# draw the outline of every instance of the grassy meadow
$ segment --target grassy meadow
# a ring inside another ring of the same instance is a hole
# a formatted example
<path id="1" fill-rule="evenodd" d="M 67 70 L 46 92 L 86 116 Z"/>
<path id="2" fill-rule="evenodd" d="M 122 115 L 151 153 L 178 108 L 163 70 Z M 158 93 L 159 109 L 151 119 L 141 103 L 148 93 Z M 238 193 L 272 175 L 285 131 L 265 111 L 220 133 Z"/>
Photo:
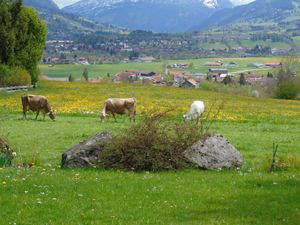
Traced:
<path id="1" fill-rule="evenodd" d="M 34 113 L 29 113 L 27 121 L 22 120 L 20 96 L 23 92 L 0 92 L 0 132 L 18 153 L 13 166 L 9 168 L 0 168 L 0 212 L 1 224 L 157 224 L 252 224 L 262 225 L 277 224 L 300 224 L 300 148 L 300 102 L 271 99 L 261 99 L 197 90 L 189 90 L 180 88 L 108 83 L 92 84 L 76 82 L 72 83 L 48 81 L 41 81 L 37 89 L 32 89 L 29 93 L 45 95 L 58 113 L 57 121 L 53 122 L 49 119 L 34 121 Z M 97 169 L 60 169 L 61 155 L 66 149 L 88 138 L 98 132 L 109 131 L 116 135 L 131 125 L 127 117 L 117 116 L 117 124 L 111 120 L 101 123 L 98 114 L 104 100 L 109 97 L 137 97 L 137 122 L 141 121 L 142 114 L 155 110 L 173 109 L 169 117 L 170 121 L 180 121 L 194 99 L 201 99 L 205 101 L 207 111 L 204 116 L 214 121 L 211 127 L 212 132 L 224 135 L 243 155 L 245 162 L 242 168 L 231 170 L 204 171 L 194 168 L 179 171 L 147 172 L 138 173 Z M 280 171 L 269 173 L 273 143 L 279 144 L 278 159 L 285 163 Z M 34 167 L 25 166 L 34 162 Z M 214 117 L 219 108 L 221 113 Z"/>
<path id="2" fill-rule="evenodd" d="M 266 68 L 261 69 L 257 69 L 249 67 L 247 65 L 254 62 L 259 62 L 263 63 L 268 62 L 279 62 L 283 59 L 279 58 L 269 57 L 255 57 L 251 58 L 208 58 L 185 60 L 164 60 L 160 62 L 142 63 L 135 62 L 114 64 L 108 64 L 82 65 L 77 64 L 75 65 L 55 65 L 52 67 L 48 67 L 48 65 L 40 65 L 40 69 L 42 74 L 51 77 L 67 77 L 71 74 L 77 78 L 81 78 L 83 70 L 86 66 L 88 69 L 90 79 L 91 78 L 102 77 L 106 77 L 108 73 L 113 77 L 116 73 L 132 69 L 154 71 L 154 72 L 163 74 L 165 72 L 164 65 L 171 65 L 177 63 L 193 63 L 194 67 L 187 70 L 194 72 L 207 73 L 210 67 L 204 66 L 205 62 L 208 62 L 220 60 L 224 63 L 224 67 L 226 67 L 226 64 L 233 61 L 237 64 L 237 66 L 228 68 L 230 73 L 237 73 L 245 71 L 254 71 L 258 73 L 266 74 L 270 69 Z"/>

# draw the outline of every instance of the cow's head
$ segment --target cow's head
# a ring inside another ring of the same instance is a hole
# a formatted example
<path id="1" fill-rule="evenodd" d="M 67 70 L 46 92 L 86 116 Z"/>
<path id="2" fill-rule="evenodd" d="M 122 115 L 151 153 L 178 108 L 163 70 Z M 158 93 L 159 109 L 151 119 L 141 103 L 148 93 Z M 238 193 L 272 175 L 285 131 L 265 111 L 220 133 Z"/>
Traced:
<path id="1" fill-rule="evenodd" d="M 52 109 L 51 109 L 49 113 L 49 117 L 54 121 L 56 120 L 56 111 Z"/>
<path id="2" fill-rule="evenodd" d="M 185 114 L 184 116 L 183 114 L 183 121 L 186 122 L 191 120 L 192 119 L 190 115 L 189 114 Z"/>
<path id="3" fill-rule="evenodd" d="M 183 120 L 185 123 L 187 119 L 187 115 L 183 115 Z"/>
<path id="4" fill-rule="evenodd" d="M 104 120 L 107 115 L 103 110 L 101 113 L 100 111 L 100 118 L 102 122 L 103 120 L 103 118 Z"/>

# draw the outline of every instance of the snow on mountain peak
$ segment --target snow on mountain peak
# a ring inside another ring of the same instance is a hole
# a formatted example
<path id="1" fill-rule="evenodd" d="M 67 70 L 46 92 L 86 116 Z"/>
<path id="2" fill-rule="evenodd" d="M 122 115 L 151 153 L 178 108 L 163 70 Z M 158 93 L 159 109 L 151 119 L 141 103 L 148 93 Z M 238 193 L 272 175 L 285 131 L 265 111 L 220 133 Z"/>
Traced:
<path id="1" fill-rule="evenodd" d="M 203 4 L 205 5 L 209 8 L 216 8 L 218 5 L 218 1 L 216 0 L 203 0 Z"/>

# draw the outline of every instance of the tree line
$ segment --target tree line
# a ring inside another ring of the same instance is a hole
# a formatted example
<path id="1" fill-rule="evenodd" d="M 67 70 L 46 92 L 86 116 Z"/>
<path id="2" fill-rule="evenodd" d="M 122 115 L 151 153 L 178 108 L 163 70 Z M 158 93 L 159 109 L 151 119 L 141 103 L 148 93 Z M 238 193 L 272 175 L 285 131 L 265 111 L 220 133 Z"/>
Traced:
<path id="1" fill-rule="evenodd" d="M 38 81 L 39 72 L 38 65 L 44 50 L 47 34 L 47 28 L 45 23 L 39 19 L 38 15 L 34 9 L 27 7 L 23 7 L 23 0 L 0 0 L 0 86 L 13 85 L 29 83 L 34 83 Z"/>

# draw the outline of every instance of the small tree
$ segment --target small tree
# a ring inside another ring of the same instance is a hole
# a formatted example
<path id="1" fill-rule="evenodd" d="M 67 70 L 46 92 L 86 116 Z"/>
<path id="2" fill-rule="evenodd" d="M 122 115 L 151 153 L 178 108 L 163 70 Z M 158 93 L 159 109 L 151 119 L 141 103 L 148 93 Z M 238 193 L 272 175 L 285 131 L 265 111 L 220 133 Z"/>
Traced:
<path id="1" fill-rule="evenodd" d="M 267 74 L 267 78 L 273 78 L 273 74 L 269 72 Z"/>
<path id="2" fill-rule="evenodd" d="M 84 80 L 88 82 L 88 71 L 87 67 L 84 67 L 82 75 L 84 79 Z"/>
<path id="3" fill-rule="evenodd" d="M 286 58 L 285 58 L 282 63 L 282 65 L 279 69 L 277 74 L 278 82 L 278 86 L 284 82 L 284 81 L 293 79 L 298 72 L 299 74 L 300 68 L 299 69 L 300 60 L 296 57 L 291 56 Z"/>
<path id="4" fill-rule="evenodd" d="M 223 84 L 227 85 L 228 84 L 232 83 L 232 80 L 230 76 L 226 76 L 223 80 Z"/>
<path id="5" fill-rule="evenodd" d="M 74 82 L 75 80 L 74 76 L 71 74 L 70 74 L 68 78 L 69 83 L 70 82 Z"/>
<path id="6" fill-rule="evenodd" d="M 239 83 L 241 85 L 246 85 L 246 81 L 245 77 L 243 73 L 240 74 Z"/>

